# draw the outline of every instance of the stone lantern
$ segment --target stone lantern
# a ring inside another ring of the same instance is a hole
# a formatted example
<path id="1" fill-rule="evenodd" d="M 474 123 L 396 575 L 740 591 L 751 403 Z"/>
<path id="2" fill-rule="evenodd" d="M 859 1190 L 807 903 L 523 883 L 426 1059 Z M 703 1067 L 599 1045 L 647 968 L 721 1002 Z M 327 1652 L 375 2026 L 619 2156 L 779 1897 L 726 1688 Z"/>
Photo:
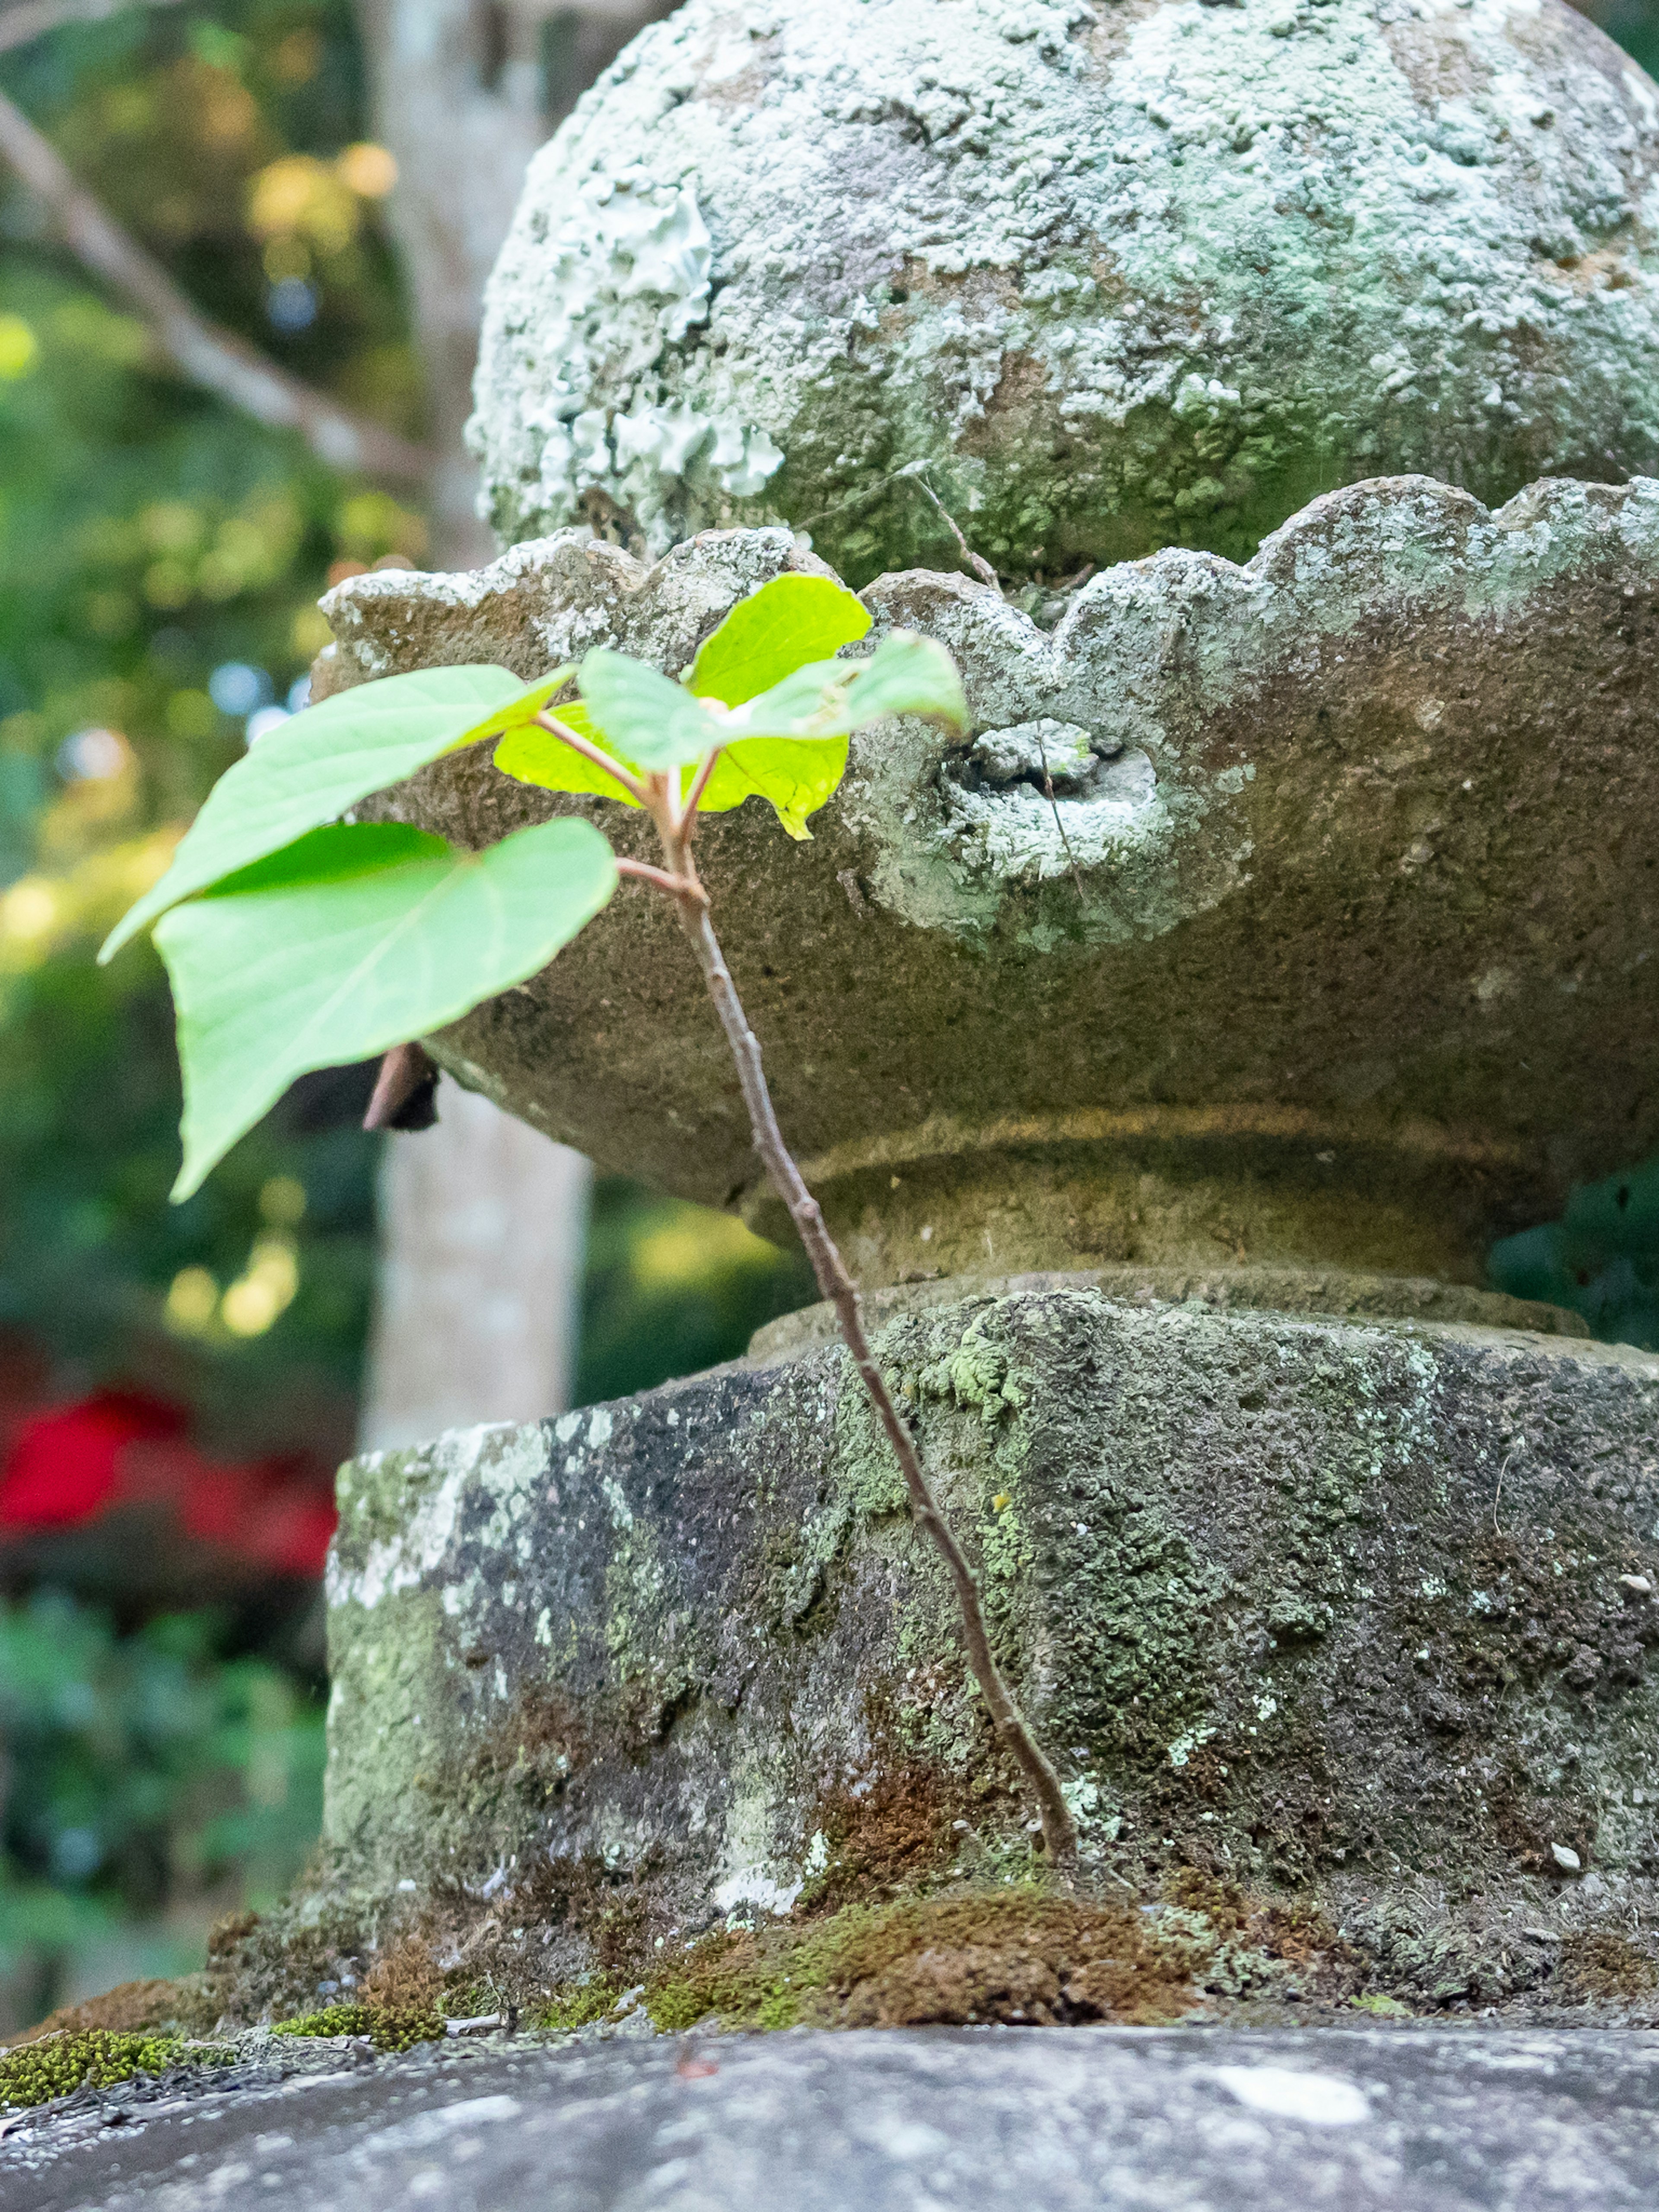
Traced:
<path id="1" fill-rule="evenodd" d="M 798 848 L 757 805 L 709 821 L 702 866 L 789 1138 L 863 1282 L 929 1464 L 977 1555 L 1005 1650 L 1084 1820 L 1088 1883 L 1168 1916 L 1195 1882 L 1255 1913 L 1298 1909 L 1393 2002 L 1519 2002 L 1583 1932 L 1650 1903 L 1658 1861 L 1659 1359 L 1589 1342 L 1574 1317 L 1482 1288 L 1486 1247 L 1658 1143 L 1659 90 L 1565 8 L 1359 0 L 696 0 L 631 46 L 538 159 L 490 290 L 475 434 L 502 558 L 470 575 L 368 574 L 335 590 L 319 687 L 439 662 L 497 660 L 527 676 L 608 641 L 675 671 L 739 596 L 782 569 L 835 568 L 875 617 L 942 638 L 964 671 L 972 730 L 878 726 Z M 1029 1840 L 954 1647 L 950 1608 L 823 1314 L 775 1323 L 735 1367 L 529 1429 L 483 1429 L 348 1468 L 331 1590 L 335 1672 L 324 1887 L 373 1915 L 404 1897 L 562 1899 L 546 1958 L 588 1972 L 599 1923 L 568 1900 L 620 1883 L 664 1939 L 895 1889 L 963 1895 L 1030 1869 Z M 721 1042 L 667 913 L 628 892 L 545 973 L 431 1042 L 454 1075 L 596 1159 L 779 1232 Z M 437 763 L 385 804 L 471 846 L 568 806 L 501 776 L 485 747 Z M 1223 1970 L 1215 1940 L 1182 1967 L 1183 2004 L 1304 1995 L 1271 1943 Z M 1050 2014 L 1124 2015 L 1060 1972 Z M 868 2018 L 931 2015 L 875 1991 Z M 1003 581 L 964 574 L 957 530 Z"/>

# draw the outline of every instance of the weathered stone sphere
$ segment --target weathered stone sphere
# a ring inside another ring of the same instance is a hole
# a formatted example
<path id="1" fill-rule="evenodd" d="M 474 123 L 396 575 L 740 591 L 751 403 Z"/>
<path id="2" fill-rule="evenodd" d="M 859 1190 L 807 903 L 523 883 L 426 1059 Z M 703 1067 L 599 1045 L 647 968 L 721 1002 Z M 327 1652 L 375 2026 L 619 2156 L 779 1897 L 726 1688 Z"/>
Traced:
<path id="1" fill-rule="evenodd" d="M 489 291 L 474 430 L 491 519 L 507 542 L 586 518 L 617 525 L 655 551 L 712 524 L 787 521 L 854 581 L 916 562 L 956 565 L 933 493 L 1005 574 L 1061 574 L 1180 543 L 1239 557 L 1316 494 L 1369 477 L 1421 471 L 1496 502 L 1546 474 L 1613 481 L 1659 468 L 1659 91 L 1601 33 L 1556 0 L 695 0 L 631 46 L 538 158 Z"/>

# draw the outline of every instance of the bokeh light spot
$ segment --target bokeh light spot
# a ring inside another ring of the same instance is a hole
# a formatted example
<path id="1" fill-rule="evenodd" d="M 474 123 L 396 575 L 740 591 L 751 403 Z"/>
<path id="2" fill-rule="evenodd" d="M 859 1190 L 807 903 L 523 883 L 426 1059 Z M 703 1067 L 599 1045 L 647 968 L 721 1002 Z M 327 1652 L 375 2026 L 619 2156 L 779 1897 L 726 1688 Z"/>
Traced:
<path id="1" fill-rule="evenodd" d="M 0 380 L 15 381 L 28 374 L 38 360 L 40 344 L 29 324 L 16 314 L 0 314 Z"/>

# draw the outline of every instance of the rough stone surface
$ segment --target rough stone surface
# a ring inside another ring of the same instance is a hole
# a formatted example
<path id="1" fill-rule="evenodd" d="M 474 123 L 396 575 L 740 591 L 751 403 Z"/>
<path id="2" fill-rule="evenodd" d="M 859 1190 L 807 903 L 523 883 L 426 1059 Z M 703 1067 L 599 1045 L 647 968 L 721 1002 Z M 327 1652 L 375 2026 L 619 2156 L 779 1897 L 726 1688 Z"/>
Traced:
<path id="1" fill-rule="evenodd" d="M 1659 1642 L 1659 1359 L 1626 1351 L 1491 1329 L 1115 1305 L 1091 1290 L 982 1298 L 890 1322 L 878 1343 L 950 1511 L 980 1560 L 999 1644 L 1077 1805 L 1098 1894 L 1149 1898 L 1179 1869 L 1319 1911 L 1388 1990 L 1502 1999 L 1546 1975 L 1561 1899 L 1583 1925 L 1650 1903 L 1659 1848 L 1650 1649 Z M 636 1952 L 732 1913 L 763 1923 L 800 1901 L 852 1895 L 872 1864 L 911 1887 L 1005 1882 L 1030 1869 L 1023 1803 L 970 1696 L 946 1591 L 842 1356 L 819 1350 L 779 1367 L 721 1372 L 527 1429 L 483 1429 L 348 1468 L 331 1579 L 331 1700 L 324 1858 L 309 1914 L 471 1898 L 534 1947 L 520 1957 L 550 1984 L 592 1969 L 604 1897 L 626 1904 Z M 1584 1879 L 1567 1881 L 1556 1847 L 1577 1853 Z"/>
<path id="2" fill-rule="evenodd" d="M 1659 484 L 1539 483 L 1496 514 L 1446 486 L 1413 477 L 1359 485 L 1314 502 L 1242 567 L 1179 549 L 1092 578 L 1051 633 L 962 576 L 886 576 L 866 594 L 876 619 L 942 637 L 963 666 L 974 729 L 959 741 L 914 721 L 883 724 L 856 740 L 847 781 L 797 847 L 757 804 L 708 820 L 699 848 L 735 976 L 764 1048 L 781 1121 L 863 1279 L 1101 1264 L 1324 1263 L 1478 1282 L 1486 1240 L 1557 1212 L 1571 1182 L 1599 1178 L 1659 1143 L 1659 919 L 1645 829 L 1659 811 L 1659 699 L 1651 679 L 1659 586 Z M 463 1079 L 599 1161 L 708 1203 L 763 1203 L 730 1061 L 665 903 L 631 888 L 543 975 L 447 1031 L 437 1049 Z M 340 638 L 322 679 L 333 686 L 428 662 L 497 659 L 528 677 L 604 641 L 678 669 L 736 597 L 804 556 L 782 530 L 698 538 L 648 569 L 615 546 L 568 532 L 467 577 L 365 575 L 325 602 Z M 650 850 L 637 815 L 516 785 L 478 748 L 438 764 L 384 805 L 473 847 L 559 809 L 591 811 L 624 850 Z M 1012 739 L 1042 717 L 1091 734 L 1051 805 Z"/>
<path id="3" fill-rule="evenodd" d="M 1004 574 L 1056 573 L 1184 543 L 1241 557 L 1310 497 L 1363 477 L 1422 469 L 1499 501 L 1544 473 L 1613 480 L 1659 466 L 1656 221 L 1659 92 L 1607 40 L 1565 6 L 1492 0 L 695 0 L 629 47 L 536 161 L 489 295 L 474 430 L 497 531 L 518 540 L 589 515 L 636 532 L 655 551 L 711 524 L 787 520 L 857 580 L 923 559 L 955 565 L 945 525 L 908 470 L 917 466 Z"/>
<path id="4" fill-rule="evenodd" d="M 0 2146 L 0 2182 L 9 2212 L 210 2212 L 228 2203 L 299 2203 L 315 2212 L 398 2212 L 427 2203 L 459 2212 L 744 2212 L 769 2205 L 817 2212 L 1281 2212 L 1285 2205 L 1341 2205 L 1362 2212 L 1608 2212 L 1652 2205 L 1652 2115 L 1659 2088 L 1659 2038 L 1650 2034 L 1349 2032 L 1218 2034 L 1094 2029 L 1026 2034 L 967 2032 L 705 2041 L 690 2052 L 669 2047 L 410 2057 L 352 2075 L 118 2106 L 123 2126 L 41 2116 Z"/>
<path id="5" fill-rule="evenodd" d="M 866 1325 L 978 1297 L 1091 1289 L 1121 1303 L 1194 1304 L 1219 1312 L 1256 1311 L 1352 1319 L 1431 1321 L 1587 1339 L 1593 1334 L 1582 1316 L 1562 1307 L 1423 1278 L 1375 1276 L 1334 1269 L 1218 1267 L 1205 1269 L 1120 1266 L 1090 1270 L 1031 1273 L 1004 1277 L 968 1273 L 890 1285 L 862 1294 Z M 757 1331 L 749 1343 L 749 1364 L 763 1367 L 805 1350 L 840 1342 L 839 1322 L 832 1305 L 820 1301 L 776 1318 Z"/>

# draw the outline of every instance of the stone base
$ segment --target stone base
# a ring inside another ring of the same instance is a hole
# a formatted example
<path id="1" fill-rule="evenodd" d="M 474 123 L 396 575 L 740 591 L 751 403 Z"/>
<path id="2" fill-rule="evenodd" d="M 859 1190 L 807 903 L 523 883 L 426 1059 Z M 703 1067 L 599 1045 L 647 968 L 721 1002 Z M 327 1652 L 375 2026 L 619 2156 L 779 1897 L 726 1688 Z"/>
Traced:
<path id="1" fill-rule="evenodd" d="M 1631 1351 L 1493 1328 L 1113 1302 L 1095 1289 L 1046 1288 L 975 1297 L 890 1319 L 878 1341 L 950 1510 L 979 1560 L 1001 1651 L 1064 1774 L 1085 1833 L 1085 1899 L 1210 1911 L 1221 1901 L 1285 1981 L 1286 1913 L 1352 1988 L 1490 2002 L 1547 1984 L 1562 1948 L 1632 1901 L 1648 1920 L 1659 1863 L 1659 1687 L 1645 1671 L 1659 1620 L 1659 1359 Z M 359 1927 L 442 1927 L 451 1969 L 486 1917 L 532 1982 L 645 1976 L 652 1960 L 725 1917 L 769 1929 L 785 1915 L 916 1893 L 968 1895 L 1042 1875 L 1017 1778 L 999 1758 L 962 1662 L 945 1584 L 840 1352 L 713 1373 L 541 1425 L 477 1430 L 348 1468 L 330 1588 L 333 1686 L 324 1860 L 299 1930 L 346 1911 Z M 1626 1996 L 1656 1978 L 1644 1947 L 1627 1943 L 1607 1970 Z"/>
<path id="2" fill-rule="evenodd" d="M 1340 2205 L 1356 2212 L 1639 2212 L 1653 2203 L 1652 2115 L 1659 2079 L 1659 2036 L 1639 2035 L 1347 2031 L 1309 2034 L 1065 2031 L 1042 2038 L 963 2033 L 703 2041 L 553 2051 L 515 2039 L 483 2047 L 453 2043 L 371 2064 L 366 2052 L 330 2056 L 325 2072 L 301 2073 L 291 2043 L 228 2074 L 84 2093 L 64 2109 L 21 2116 L 0 2145 L 0 2194 L 13 2212 L 222 2212 L 226 2205 L 301 2203 L 311 2212 L 404 2212 L 420 2204 L 507 2212 L 583 2212 L 649 2204 L 657 2212 L 718 2212 L 775 2205 L 797 2212 L 1030 2212 L 1282 2211 L 1286 2205 Z"/>

